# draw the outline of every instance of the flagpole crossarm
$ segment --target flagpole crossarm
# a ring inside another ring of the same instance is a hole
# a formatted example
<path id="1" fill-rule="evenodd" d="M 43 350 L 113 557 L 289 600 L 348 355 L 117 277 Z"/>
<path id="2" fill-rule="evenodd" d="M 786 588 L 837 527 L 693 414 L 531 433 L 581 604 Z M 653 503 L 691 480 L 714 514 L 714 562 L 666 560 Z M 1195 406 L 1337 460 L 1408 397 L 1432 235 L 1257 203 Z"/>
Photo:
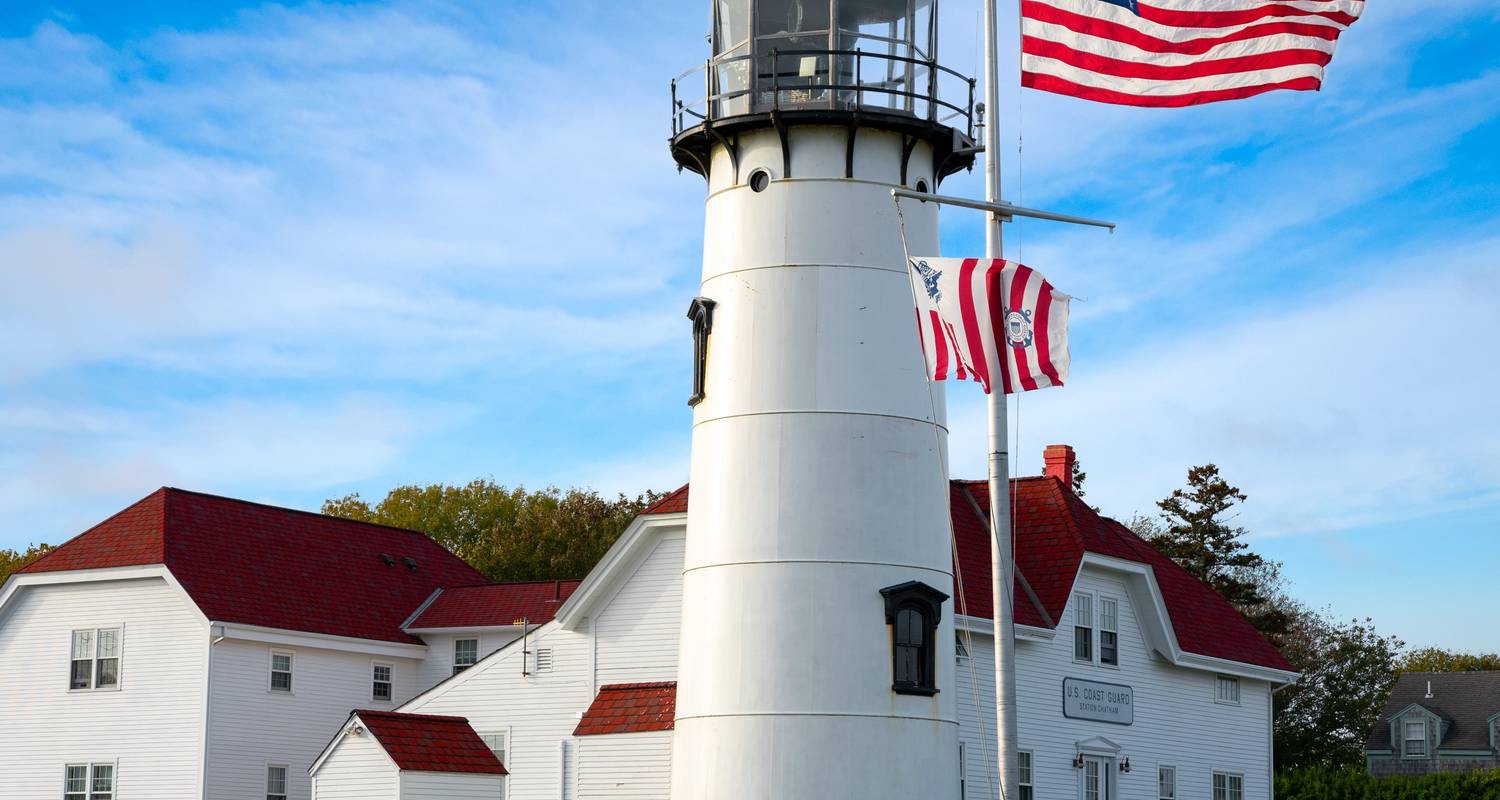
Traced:
<path id="1" fill-rule="evenodd" d="M 922 201 L 974 209 L 989 212 L 1004 222 L 1012 221 L 1012 217 L 1023 217 L 1104 228 L 1113 232 L 1116 227 L 1115 223 L 1083 217 L 1027 208 L 1004 202 L 988 202 L 953 196 L 930 194 L 902 188 L 891 188 L 892 197 L 914 199 Z"/>

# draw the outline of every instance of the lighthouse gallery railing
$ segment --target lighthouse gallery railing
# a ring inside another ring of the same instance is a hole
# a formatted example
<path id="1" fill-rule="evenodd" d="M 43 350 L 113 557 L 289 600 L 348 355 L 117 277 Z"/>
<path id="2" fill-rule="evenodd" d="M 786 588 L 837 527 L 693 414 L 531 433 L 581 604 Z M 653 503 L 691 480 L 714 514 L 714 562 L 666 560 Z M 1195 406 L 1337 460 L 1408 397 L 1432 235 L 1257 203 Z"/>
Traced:
<path id="1" fill-rule="evenodd" d="M 975 80 L 932 60 L 859 50 L 786 49 L 751 55 L 721 56 L 684 72 L 671 82 L 672 137 L 704 124 L 735 117 L 781 111 L 865 111 L 923 119 L 960 130 L 971 141 L 975 135 Z M 685 100 L 680 95 L 680 86 L 688 85 L 687 79 L 702 72 L 703 96 Z M 961 88 L 947 92 L 946 97 L 962 96 L 961 104 L 944 98 L 943 88 L 956 82 Z"/>

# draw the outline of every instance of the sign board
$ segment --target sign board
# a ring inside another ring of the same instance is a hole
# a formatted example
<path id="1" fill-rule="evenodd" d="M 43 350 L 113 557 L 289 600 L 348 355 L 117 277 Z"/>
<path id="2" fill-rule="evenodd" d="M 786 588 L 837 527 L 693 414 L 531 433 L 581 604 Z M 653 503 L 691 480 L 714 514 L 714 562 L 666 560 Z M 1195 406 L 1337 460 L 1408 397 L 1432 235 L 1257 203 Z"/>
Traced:
<path id="1" fill-rule="evenodd" d="M 1133 724 L 1133 689 L 1128 686 L 1070 678 L 1065 678 L 1063 682 L 1063 712 L 1065 717 L 1126 725 Z"/>

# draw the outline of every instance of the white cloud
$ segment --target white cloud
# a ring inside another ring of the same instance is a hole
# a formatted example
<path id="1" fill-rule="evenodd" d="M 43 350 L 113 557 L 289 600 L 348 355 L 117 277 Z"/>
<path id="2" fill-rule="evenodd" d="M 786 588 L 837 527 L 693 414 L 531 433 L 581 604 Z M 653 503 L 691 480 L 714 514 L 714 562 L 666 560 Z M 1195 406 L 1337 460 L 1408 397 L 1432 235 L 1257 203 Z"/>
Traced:
<path id="1" fill-rule="evenodd" d="M 1088 498 L 1116 516 L 1154 512 L 1154 501 L 1182 484 L 1187 466 L 1213 461 L 1252 497 L 1243 517 L 1251 531 L 1264 535 L 1336 531 L 1366 523 L 1414 518 L 1500 498 L 1500 428 L 1493 419 L 1500 378 L 1494 347 L 1500 336 L 1500 237 L 1367 264 L 1362 280 L 1295 304 L 1265 307 L 1246 321 L 1156 338 L 1106 363 L 1076 363 L 1070 387 L 1024 396 L 1016 474 L 1036 474 L 1042 445 L 1057 442 L 1074 444 L 1089 475 Z M 955 462 L 962 473 L 983 474 L 983 411 L 971 398 L 961 398 L 953 413 Z"/>

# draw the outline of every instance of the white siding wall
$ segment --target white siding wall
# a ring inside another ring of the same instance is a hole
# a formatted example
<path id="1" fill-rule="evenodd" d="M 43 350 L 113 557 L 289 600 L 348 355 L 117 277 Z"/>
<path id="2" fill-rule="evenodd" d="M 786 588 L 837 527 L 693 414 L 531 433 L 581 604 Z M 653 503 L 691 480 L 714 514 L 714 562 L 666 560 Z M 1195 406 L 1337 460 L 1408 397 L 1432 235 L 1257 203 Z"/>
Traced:
<path id="1" fill-rule="evenodd" d="M 331 754 L 321 764 L 316 775 L 317 800 L 396 800 L 398 790 L 398 771 L 373 738 L 368 734 L 361 736 L 343 736 Z"/>
<path id="2" fill-rule="evenodd" d="M 401 776 L 401 800 L 500 800 L 503 796 L 503 777 L 495 775 L 479 775 L 415 772 L 406 771 Z"/>
<path id="3" fill-rule="evenodd" d="M 669 537 L 661 540 L 652 552 L 611 600 L 595 622 L 598 652 L 598 683 L 603 684 L 644 681 L 674 680 L 676 676 L 681 616 L 682 576 L 685 542 L 684 537 Z"/>
<path id="4" fill-rule="evenodd" d="M 288 800 L 308 800 L 310 795 L 309 766 L 355 708 L 390 709 L 416 693 L 418 663 L 415 659 L 389 658 L 317 648 L 289 647 L 230 639 L 213 646 L 208 799 L 213 800 L 240 800 L 264 795 L 266 764 L 288 764 Z M 269 691 L 269 663 L 271 650 L 294 652 L 293 694 Z M 371 663 L 377 660 L 393 664 L 394 703 L 375 702 L 371 696 Z"/>
<path id="5" fill-rule="evenodd" d="M 1034 751 L 1037 798 L 1078 798 L 1078 771 L 1071 766 L 1079 741 L 1101 736 L 1119 744 L 1133 767 L 1129 774 L 1114 773 L 1121 800 L 1155 800 L 1158 765 L 1176 766 L 1179 798 L 1209 798 L 1211 773 L 1216 770 L 1243 774 L 1246 800 L 1269 799 L 1268 683 L 1246 679 L 1240 680 L 1241 702 L 1237 707 L 1215 703 L 1213 673 L 1177 668 L 1148 651 L 1123 581 L 1110 574 L 1087 568 L 1074 589 L 1116 598 L 1119 603 L 1120 663 L 1119 668 L 1073 662 L 1072 598 L 1053 641 L 1017 643 L 1019 723 L 1022 748 Z M 1134 699 L 1134 724 L 1127 726 L 1065 718 L 1062 714 L 1062 682 L 1065 677 L 1132 686 Z M 958 672 L 961 737 L 967 741 L 968 799 L 990 798 L 969 668 L 962 664 Z M 988 713 L 982 734 L 994 765 L 992 638 L 975 634 L 972 650 L 974 673 L 980 683 L 979 704 Z M 1094 608 L 1096 631 L 1100 606 L 1096 598 Z"/>
<path id="6" fill-rule="evenodd" d="M 668 731 L 579 737 L 578 793 L 577 800 L 667 800 L 670 795 L 670 766 L 672 747 L 672 733 Z"/>
<path id="7" fill-rule="evenodd" d="M 202 702 L 207 629 L 194 607 L 162 579 L 150 579 L 41 586 L 20 589 L 12 609 L 0 622 L 0 775 L 4 775 L 3 796 L 19 798 L 60 798 L 65 762 L 116 761 L 119 796 L 167 800 L 198 797 L 203 733 Z M 68 692 L 71 629 L 123 626 L 120 691 Z"/>
<path id="8" fill-rule="evenodd" d="M 559 742 L 570 737 L 579 713 L 592 701 L 589 638 L 586 633 L 564 631 L 550 623 L 534 634 L 531 643 L 553 649 L 554 667 L 550 672 L 521 676 L 521 647 L 518 643 L 399 709 L 406 712 L 464 716 L 477 733 L 507 732 L 507 763 L 510 800 L 559 797 L 563 767 Z"/>
<path id="9" fill-rule="evenodd" d="M 481 660 L 487 655 L 499 649 L 519 637 L 519 633 L 497 633 L 491 632 L 472 634 L 422 634 L 421 637 L 428 646 L 428 654 L 421 664 L 418 677 L 419 691 L 424 691 L 452 676 L 454 640 L 461 638 L 479 638 L 478 654 Z"/>

